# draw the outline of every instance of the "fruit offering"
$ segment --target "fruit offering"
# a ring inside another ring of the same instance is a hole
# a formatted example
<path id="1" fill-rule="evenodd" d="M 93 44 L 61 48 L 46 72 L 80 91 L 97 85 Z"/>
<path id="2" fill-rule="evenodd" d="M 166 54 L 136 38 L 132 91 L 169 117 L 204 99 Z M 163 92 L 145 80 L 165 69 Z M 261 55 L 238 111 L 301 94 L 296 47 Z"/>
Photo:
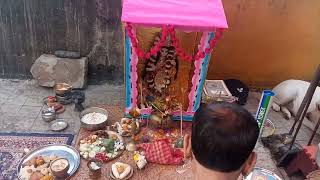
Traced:
<path id="1" fill-rule="evenodd" d="M 118 133 L 122 136 L 132 136 L 132 134 L 137 134 L 139 132 L 140 126 L 139 122 L 133 119 L 127 118 L 122 118 L 119 124 L 119 122 L 118 122 L 113 125 L 113 128 L 117 130 Z"/>
<path id="2" fill-rule="evenodd" d="M 115 162 L 117 163 L 112 164 L 111 168 L 111 172 L 114 178 L 117 179 L 124 179 L 128 177 L 133 169 L 132 168 L 130 165 L 123 163 L 119 162 Z"/>
<path id="3" fill-rule="evenodd" d="M 125 148 L 123 140 L 118 137 L 119 135 L 118 136 L 115 132 L 111 133 L 108 133 L 108 131 L 98 131 L 88 136 L 87 138 L 80 140 L 80 145 L 79 149 L 80 151 L 80 155 L 85 159 L 94 159 L 94 158 L 103 162 L 107 162 L 119 156 L 120 154 L 124 149 Z"/>
<path id="4" fill-rule="evenodd" d="M 52 180 L 55 178 L 54 177 L 50 169 L 50 163 L 59 158 L 60 157 L 58 157 L 54 155 L 49 155 L 51 156 L 38 156 L 33 158 L 26 162 L 20 170 L 18 175 L 21 180 Z"/>

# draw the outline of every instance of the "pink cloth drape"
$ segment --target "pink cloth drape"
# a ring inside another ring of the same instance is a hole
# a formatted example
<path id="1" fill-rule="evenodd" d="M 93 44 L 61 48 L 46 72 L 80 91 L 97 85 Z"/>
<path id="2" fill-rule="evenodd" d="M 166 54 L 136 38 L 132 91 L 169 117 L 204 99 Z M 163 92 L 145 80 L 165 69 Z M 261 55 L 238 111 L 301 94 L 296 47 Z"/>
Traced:
<path id="1" fill-rule="evenodd" d="M 213 30 L 216 28 L 226 28 L 228 27 L 223 7 L 221 0 L 123 0 L 122 21 L 151 26 L 159 26 L 167 24 L 174 25 L 177 27 L 183 28 L 186 30 Z"/>

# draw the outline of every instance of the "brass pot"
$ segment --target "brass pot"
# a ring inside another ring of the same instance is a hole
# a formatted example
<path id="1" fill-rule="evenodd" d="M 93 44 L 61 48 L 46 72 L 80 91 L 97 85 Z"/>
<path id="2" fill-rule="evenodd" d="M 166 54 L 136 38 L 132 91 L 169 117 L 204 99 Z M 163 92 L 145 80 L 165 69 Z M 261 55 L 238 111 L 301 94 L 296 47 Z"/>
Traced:
<path id="1" fill-rule="evenodd" d="M 68 85 L 70 84 L 64 83 L 58 83 L 54 86 L 54 90 L 57 95 L 63 95 L 68 92 L 70 92 L 72 90 L 72 86 Z"/>

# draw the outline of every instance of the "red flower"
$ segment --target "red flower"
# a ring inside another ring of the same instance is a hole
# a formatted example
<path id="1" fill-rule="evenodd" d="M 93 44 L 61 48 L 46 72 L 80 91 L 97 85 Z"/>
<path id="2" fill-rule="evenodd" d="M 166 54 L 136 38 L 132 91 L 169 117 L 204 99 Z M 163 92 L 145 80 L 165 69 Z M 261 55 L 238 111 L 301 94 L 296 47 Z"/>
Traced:
<path id="1" fill-rule="evenodd" d="M 95 157 L 96 159 L 102 161 L 102 162 L 106 162 L 110 159 L 105 155 L 107 154 L 101 153 L 97 153 Z"/>
<path id="2" fill-rule="evenodd" d="M 146 58 L 149 59 L 151 55 L 149 52 L 147 53 L 146 54 Z"/>

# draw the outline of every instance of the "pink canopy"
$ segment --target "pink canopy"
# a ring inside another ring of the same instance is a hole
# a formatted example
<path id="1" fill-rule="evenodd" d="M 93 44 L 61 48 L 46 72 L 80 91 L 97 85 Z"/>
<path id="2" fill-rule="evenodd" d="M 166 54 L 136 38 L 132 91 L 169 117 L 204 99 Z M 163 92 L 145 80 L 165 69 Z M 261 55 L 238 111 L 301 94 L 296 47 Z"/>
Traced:
<path id="1" fill-rule="evenodd" d="M 228 27 L 223 7 L 221 0 L 123 0 L 122 21 L 151 26 L 159 26 L 168 24 L 188 30 L 213 30 L 216 28 L 226 28 Z"/>

